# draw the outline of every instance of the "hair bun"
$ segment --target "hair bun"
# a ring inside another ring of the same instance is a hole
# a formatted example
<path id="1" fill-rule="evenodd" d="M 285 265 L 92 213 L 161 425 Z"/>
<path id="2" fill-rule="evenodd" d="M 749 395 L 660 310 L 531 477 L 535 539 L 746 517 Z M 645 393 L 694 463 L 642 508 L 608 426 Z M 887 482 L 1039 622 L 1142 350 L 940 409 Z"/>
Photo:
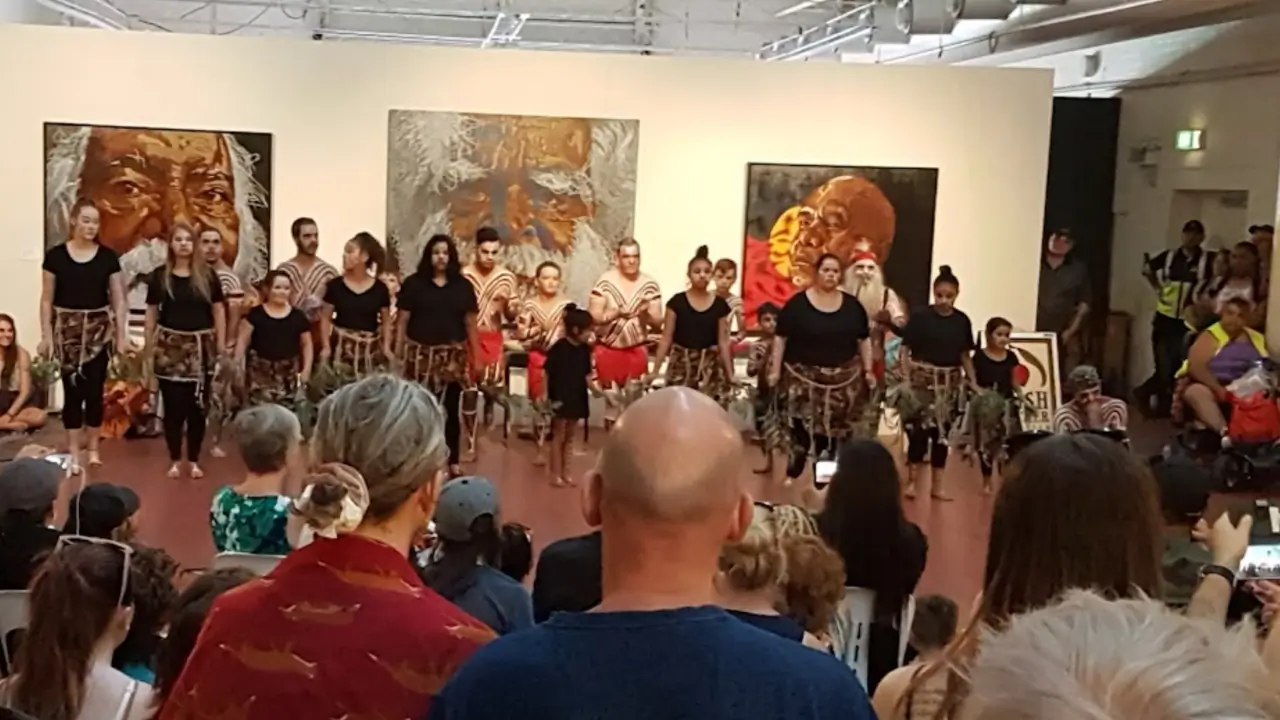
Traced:
<path id="1" fill-rule="evenodd" d="M 952 276 L 953 272 L 952 267 L 944 264 L 940 266 L 939 270 L 939 274 L 943 276 Z"/>
<path id="2" fill-rule="evenodd" d="M 695 259 L 709 259 L 709 249 L 707 245 L 700 245 L 696 250 L 695 255 Z"/>
<path id="3" fill-rule="evenodd" d="M 569 302 L 565 307 L 566 312 L 570 312 L 578 310 L 579 308 L 577 304 L 573 302 Z"/>
<path id="4" fill-rule="evenodd" d="M 362 476 L 354 469 L 338 463 L 329 463 L 318 468 L 304 480 L 304 489 L 300 497 L 294 501 L 291 511 L 301 517 L 317 534 L 333 537 L 339 532 L 348 532 L 359 525 L 369 501 L 368 489 Z"/>

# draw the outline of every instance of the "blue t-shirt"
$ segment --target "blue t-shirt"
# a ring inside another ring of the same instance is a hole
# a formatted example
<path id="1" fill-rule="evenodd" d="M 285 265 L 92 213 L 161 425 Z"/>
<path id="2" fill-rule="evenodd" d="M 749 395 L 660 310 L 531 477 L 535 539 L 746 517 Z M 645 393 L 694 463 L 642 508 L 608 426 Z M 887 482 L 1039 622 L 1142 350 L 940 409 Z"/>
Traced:
<path id="1" fill-rule="evenodd" d="M 851 671 L 830 656 L 748 625 L 714 606 L 647 612 L 554 614 L 546 624 L 495 640 L 478 650 L 433 700 L 429 720 L 600 720 L 753 720 L 875 720 L 866 694 Z"/>
<path id="2" fill-rule="evenodd" d="M 500 571 L 484 565 L 478 565 L 472 575 L 472 583 L 462 592 L 456 596 L 448 599 L 476 619 L 482 621 L 500 635 L 534 626 L 531 595 L 521 584 Z"/>

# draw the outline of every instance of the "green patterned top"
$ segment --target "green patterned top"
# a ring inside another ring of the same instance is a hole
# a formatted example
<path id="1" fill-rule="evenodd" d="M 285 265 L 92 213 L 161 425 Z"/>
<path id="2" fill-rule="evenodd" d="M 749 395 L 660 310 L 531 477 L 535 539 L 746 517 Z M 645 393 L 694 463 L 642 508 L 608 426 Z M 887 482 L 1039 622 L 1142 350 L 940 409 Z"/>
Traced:
<path id="1" fill-rule="evenodd" d="M 214 544 L 218 552 L 234 552 L 269 555 L 284 555 L 290 551 L 286 528 L 290 501 L 287 497 L 279 495 L 253 496 L 242 495 L 229 485 L 216 492 L 211 509 L 211 525 Z"/>

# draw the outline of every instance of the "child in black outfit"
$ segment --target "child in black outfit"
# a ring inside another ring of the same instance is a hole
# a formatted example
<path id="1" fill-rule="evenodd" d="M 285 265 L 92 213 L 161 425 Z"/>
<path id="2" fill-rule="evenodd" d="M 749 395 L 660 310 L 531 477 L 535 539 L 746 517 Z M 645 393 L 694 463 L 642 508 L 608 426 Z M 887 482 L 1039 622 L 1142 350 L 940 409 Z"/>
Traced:
<path id="1" fill-rule="evenodd" d="M 753 404 L 754 423 L 757 436 L 760 440 L 766 463 L 764 467 L 756 470 L 758 474 L 773 474 L 773 453 L 764 441 L 764 419 L 771 406 L 773 399 L 773 390 L 768 383 L 767 373 L 774 344 L 779 307 L 771 302 L 764 302 L 757 309 L 757 326 L 761 336 L 750 345 L 748 357 L 747 375 L 757 379 L 756 392 Z"/>
<path id="2" fill-rule="evenodd" d="M 547 397 L 554 407 L 551 437 L 550 467 L 553 477 L 553 486 L 562 487 L 575 484 L 566 475 L 572 437 L 579 422 L 589 418 L 588 391 L 600 394 L 600 389 L 596 382 L 593 356 L 588 340 L 593 322 L 589 313 L 570 303 L 564 311 L 564 336 L 547 351 L 544 369 L 547 385 Z"/>
<path id="3" fill-rule="evenodd" d="M 972 359 L 976 385 L 985 390 L 995 390 L 1008 401 L 1014 398 L 1017 372 L 1020 364 L 1016 354 L 1009 350 L 1010 335 L 1012 330 L 1011 322 L 1001 317 L 992 317 L 985 326 L 985 342 L 982 347 L 975 350 Z M 984 432 L 978 427 L 975 439 L 982 472 L 984 492 L 990 493 L 992 489 L 992 475 L 996 458 L 1005 438 L 1019 431 L 1019 427 L 1010 427 L 1010 413 L 1006 412 L 1005 427 Z M 1015 413 L 1011 421 L 1020 425 Z M 989 444 L 986 439 L 994 440 Z"/>

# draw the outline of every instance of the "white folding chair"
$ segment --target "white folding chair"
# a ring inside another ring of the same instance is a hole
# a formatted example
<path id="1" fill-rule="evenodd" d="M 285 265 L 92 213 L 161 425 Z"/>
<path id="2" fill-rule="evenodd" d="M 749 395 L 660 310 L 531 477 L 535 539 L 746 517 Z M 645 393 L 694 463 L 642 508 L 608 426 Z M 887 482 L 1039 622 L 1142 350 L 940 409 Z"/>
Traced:
<path id="1" fill-rule="evenodd" d="M 27 628 L 29 616 L 28 601 L 28 592 L 24 590 L 0 590 L 0 651 L 3 655 L 7 667 L 12 673 L 12 654 L 8 645 L 8 636 L 12 631 Z"/>
<path id="2" fill-rule="evenodd" d="M 260 576 L 264 576 L 268 574 L 283 560 L 284 556 L 272 555 L 266 555 L 232 552 L 225 552 L 215 555 L 211 562 L 210 569 L 233 568 L 238 567 L 248 569 Z"/>
<path id="3" fill-rule="evenodd" d="M 853 670 L 860 683 L 867 687 L 870 628 L 874 618 L 875 591 L 865 588 L 848 586 L 830 626 L 830 635 L 833 654 Z M 899 621 L 898 666 L 902 666 L 908 645 L 915 608 L 915 599 L 909 595 L 904 603 Z"/>

